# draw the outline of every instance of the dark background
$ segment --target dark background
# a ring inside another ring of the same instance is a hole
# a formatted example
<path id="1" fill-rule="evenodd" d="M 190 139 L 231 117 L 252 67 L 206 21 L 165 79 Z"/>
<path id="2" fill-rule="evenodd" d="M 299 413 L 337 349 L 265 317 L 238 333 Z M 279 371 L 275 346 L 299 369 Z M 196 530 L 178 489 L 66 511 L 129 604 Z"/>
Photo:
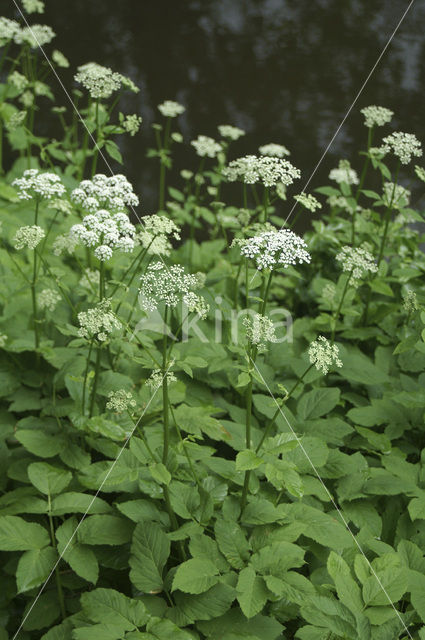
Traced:
<path id="1" fill-rule="evenodd" d="M 72 69 L 58 70 L 66 86 L 73 86 L 72 76 L 79 64 L 95 61 L 131 77 L 141 90 L 125 99 L 123 109 L 143 115 L 142 131 L 133 138 L 126 136 L 122 144 L 124 167 L 121 171 L 133 182 L 141 197 L 141 214 L 155 212 L 158 169 L 155 162 L 146 159 L 146 148 L 154 145 L 150 123 L 161 120 L 155 106 L 165 99 L 176 99 L 188 108 L 178 122 L 187 143 L 200 133 L 216 137 L 218 124 L 233 124 L 246 130 L 247 135 L 232 146 L 234 156 L 257 152 L 258 146 L 269 142 L 284 143 L 291 151 L 291 161 L 303 172 L 296 189 L 301 190 L 408 5 L 408 1 L 382 0 L 46 0 L 45 16 L 33 14 L 28 21 L 50 24 L 58 36 L 52 43 L 69 57 Z M 392 126 L 379 130 L 386 136 L 392 128 L 414 133 L 425 142 L 424 105 L 424 34 L 425 0 L 416 0 L 314 178 L 311 187 L 325 183 L 329 172 L 340 157 L 347 157 L 358 170 L 362 162 L 357 153 L 367 134 L 359 109 L 370 104 L 386 106 L 396 113 Z M 179 157 L 179 168 L 197 168 L 198 158 L 189 146 Z M 11 1 L 10 12 L 2 11 L 10 17 L 16 15 Z M 100 160 L 98 171 L 107 171 Z M 284 206 L 288 209 L 292 206 L 289 199 Z"/>

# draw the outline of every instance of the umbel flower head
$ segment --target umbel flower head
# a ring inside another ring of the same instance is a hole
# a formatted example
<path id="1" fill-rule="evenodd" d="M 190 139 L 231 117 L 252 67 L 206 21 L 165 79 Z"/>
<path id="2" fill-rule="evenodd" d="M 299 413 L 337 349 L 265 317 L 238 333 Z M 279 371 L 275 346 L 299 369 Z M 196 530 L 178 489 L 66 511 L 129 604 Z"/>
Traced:
<path id="1" fill-rule="evenodd" d="M 373 105 L 361 109 L 361 113 L 365 116 L 365 127 L 371 128 L 374 126 L 382 126 L 390 122 L 394 113 L 394 112 L 384 107 Z"/>
<path id="2" fill-rule="evenodd" d="M 414 134 L 399 132 L 395 132 L 382 139 L 383 141 L 382 150 L 387 153 L 391 151 L 393 152 L 395 156 L 399 158 L 401 164 L 408 164 L 411 160 L 413 156 L 418 157 L 422 156 L 422 151 L 421 144 Z"/>
<path id="3" fill-rule="evenodd" d="M 142 118 L 136 114 L 127 115 L 123 121 L 122 124 L 123 127 L 130 135 L 132 137 L 138 132 L 141 126 L 142 122 Z"/>
<path id="4" fill-rule="evenodd" d="M 310 363 L 315 365 L 317 370 L 321 370 L 324 374 L 328 373 L 330 367 L 334 364 L 338 367 L 342 367 L 343 364 L 339 358 L 339 350 L 337 346 L 331 343 L 323 336 L 319 336 L 317 340 L 312 342 L 309 347 L 308 352 Z"/>
<path id="5" fill-rule="evenodd" d="M 9 42 L 14 39 L 20 31 L 20 25 L 15 21 L 2 16 L 0 19 L 0 48 Z"/>
<path id="6" fill-rule="evenodd" d="M 111 309 L 111 303 L 109 299 L 105 299 L 96 306 L 78 314 L 78 319 L 80 326 L 78 332 L 81 337 L 88 339 L 94 338 L 101 342 L 106 341 L 109 335 L 116 329 L 121 329 L 121 324 L 114 314 Z"/>
<path id="7" fill-rule="evenodd" d="M 349 185 L 354 184 L 358 184 L 359 180 L 356 171 L 352 169 L 348 160 L 340 160 L 338 168 L 332 169 L 329 174 L 329 179 L 335 180 L 338 184 L 345 183 Z"/>
<path id="8" fill-rule="evenodd" d="M 306 194 L 303 192 L 300 194 L 293 197 L 298 202 L 305 208 L 313 212 L 317 209 L 322 208 L 321 203 L 311 194 Z"/>
<path id="9" fill-rule="evenodd" d="M 336 255 L 336 260 L 341 263 L 342 269 L 345 272 L 352 272 L 352 284 L 366 276 L 368 272 L 375 273 L 379 270 L 372 255 L 365 248 L 359 247 L 355 248 L 347 245 L 342 247 L 340 252 Z"/>
<path id="10" fill-rule="evenodd" d="M 109 260 L 112 257 L 114 249 L 125 252 L 131 252 L 134 248 L 134 239 L 136 231 L 134 226 L 130 221 L 126 213 L 122 212 L 112 213 L 105 209 L 101 209 L 84 217 L 81 223 L 71 226 L 70 233 L 71 238 L 75 238 L 87 247 L 94 247 L 94 255 L 101 261 Z"/>
<path id="11" fill-rule="evenodd" d="M 38 296 L 38 302 L 40 309 L 46 309 L 53 312 L 61 298 L 57 291 L 50 289 L 43 289 Z"/>
<path id="12" fill-rule="evenodd" d="M 233 241 L 232 245 L 239 245 L 241 254 L 247 258 L 254 259 L 258 270 L 268 269 L 272 270 L 277 267 L 286 267 L 300 263 L 309 263 L 311 259 L 310 255 L 307 250 L 307 246 L 303 239 L 290 230 L 282 229 L 281 230 L 267 231 L 248 239 L 237 239 Z"/>
<path id="13" fill-rule="evenodd" d="M 162 385 L 164 378 L 166 379 L 168 384 L 178 381 L 176 377 L 172 372 L 168 371 L 164 375 L 160 369 L 156 369 L 152 371 L 152 372 L 149 378 L 145 382 L 146 385 L 151 388 L 153 392 L 160 388 Z"/>
<path id="14" fill-rule="evenodd" d="M 261 155 L 266 156 L 282 158 L 290 154 L 289 150 L 283 145 L 274 143 L 268 143 L 270 144 L 263 145 L 259 147 L 259 151 Z"/>
<path id="15" fill-rule="evenodd" d="M 40 226 L 36 225 L 30 226 L 24 226 L 19 228 L 14 236 L 13 243 L 17 251 L 26 247 L 33 250 L 40 242 L 45 236 L 45 232 Z"/>
<path id="16" fill-rule="evenodd" d="M 162 302 L 167 307 L 175 307 L 178 302 L 190 293 L 199 288 L 200 282 L 197 274 L 186 274 L 182 265 L 172 265 L 168 267 L 162 262 L 156 262 L 150 264 L 140 279 L 141 284 L 139 300 L 142 308 L 147 311 L 155 311 Z"/>
<path id="17" fill-rule="evenodd" d="M 111 391 L 108 395 L 109 399 L 106 404 L 106 408 L 113 411 L 117 413 L 122 413 L 136 406 L 136 402 L 133 398 L 132 393 L 123 389 L 115 391 Z"/>
<path id="18" fill-rule="evenodd" d="M 222 138 L 228 138 L 231 140 L 236 141 L 241 137 L 245 135 L 245 131 L 237 127 L 230 125 L 219 125 L 218 130 Z"/>
<path id="19" fill-rule="evenodd" d="M 145 216 L 141 218 L 141 229 L 138 233 L 138 237 L 143 247 L 147 249 L 147 253 L 151 255 L 169 255 L 172 248 L 169 238 L 173 237 L 178 240 L 180 239 L 180 228 L 171 220 L 165 216 L 153 215 L 151 216 Z"/>
<path id="20" fill-rule="evenodd" d="M 90 180 L 83 180 L 76 189 L 71 192 L 71 200 L 86 210 L 92 212 L 102 208 L 110 210 L 121 210 L 125 207 L 131 207 L 139 205 L 139 198 L 134 194 L 133 187 L 123 174 L 119 174 L 107 177 L 103 174 L 97 174 Z"/>
<path id="21" fill-rule="evenodd" d="M 44 12 L 44 2 L 41 0 L 22 0 L 22 3 L 24 8 L 26 12 L 30 14 L 35 13 L 40 13 L 40 14 Z"/>
<path id="22" fill-rule="evenodd" d="M 162 104 L 158 105 L 158 109 L 163 116 L 172 118 L 176 117 L 181 114 L 185 111 L 185 107 L 177 102 L 170 100 L 165 100 Z"/>
<path id="23" fill-rule="evenodd" d="M 40 46 L 43 46 L 51 42 L 56 35 L 50 26 L 46 25 L 34 24 L 28 27 L 25 27 L 19 30 L 14 37 L 15 42 L 18 44 L 27 44 L 32 48 L 36 48 Z"/>
<path id="24" fill-rule="evenodd" d="M 383 193 L 382 198 L 384 203 L 389 207 L 397 209 L 401 209 L 408 206 L 411 194 L 409 190 L 405 189 L 403 186 L 395 184 L 391 182 L 385 182 L 383 186 Z"/>
<path id="25" fill-rule="evenodd" d="M 269 317 L 257 313 L 252 317 L 247 316 L 243 319 L 242 323 L 245 329 L 247 340 L 252 344 L 257 346 L 259 351 L 267 351 L 267 343 L 272 342 L 276 342 L 277 340 L 273 323 Z"/>
<path id="26" fill-rule="evenodd" d="M 293 180 L 300 177 L 300 171 L 293 166 L 288 160 L 274 157 L 264 156 L 247 155 L 230 162 L 228 166 L 223 169 L 222 174 L 228 181 L 233 182 L 239 180 L 245 183 L 250 184 L 261 183 L 265 186 L 270 187 L 281 183 L 287 186 L 293 183 Z"/>
<path id="27" fill-rule="evenodd" d="M 403 307 L 406 312 L 411 313 L 419 309 L 419 306 L 417 298 L 416 292 L 409 288 L 403 296 L 402 295 L 403 301 Z"/>
<path id="28" fill-rule="evenodd" d="M 71 256 L 74 252 L 76 247 L 79 241 L 76 236 L 72 236 L 68 233 L 69 234 L 61 234 L 56 237 L 52 245 L 52 248 L 54 255 L 59 256 L 65 251 Z"/>
<path id="29" fill-rule="evenodd" d="M 98 64 L 93 61 L 77 67 L 77 73 L 74 77 L 75 81 L 81 83 L 89 92 L 92 98 L 99 99 L 104 99 L 109 98 L 112 94 L 123 86 L 134 92 L 138 92 L 139 90 L 130 79 L 119 73 L 113 71 L 109 68 Z"/>
<path id="30" fill-rule="evenodd" d="M 18 189 L 18 197 L 23 200 L 29 200 L 34 198 L 50 200 L 53 198 L 63 196 L 66 190 L 58 175 L 50 172 L 41 172 L 37 169 L 29 169 L 24 171 L 23 176 L 14 180 L 11 185 Z"/>
<path id="31" fill-rule="evenodd" d="M 222 150 L 222 146 L 218 143 L 212 138 L 204 135 L 199 135 L 196 140 L 191 141 L 191 145 L 195 148 L 197 155 L 201 157 L 207 157 L 214 158 Z"/>

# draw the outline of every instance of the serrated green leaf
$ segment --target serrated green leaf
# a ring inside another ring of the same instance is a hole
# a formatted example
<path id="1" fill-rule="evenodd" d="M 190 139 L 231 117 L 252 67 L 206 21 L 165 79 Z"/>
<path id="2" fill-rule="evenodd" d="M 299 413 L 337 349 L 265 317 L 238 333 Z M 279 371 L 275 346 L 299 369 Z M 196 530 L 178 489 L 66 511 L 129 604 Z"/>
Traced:
<path id="1" fill-rule="evenodd" d="M 252 450 L 247 449 L 238 453 L 236 457 L 236 471 L 244 471 L 254 469 L 259 467 L 264 461 L 263 459 L 256 455 L 256 453 Z"/>
<path id="2" fill-rule="evenodd" d="M 147 593 L 158 593 L 162 591 L 163 587 L 163 580 L 162 573 L 170 553 L 170 542 L 163 530 L 158 524 L 154 523 L 145 524 L 141 523 L 136 526 L 134 531 L 131 549 L 130 566 L 130 579 L 137 589 Z"/>
<path id="3" fill-rule="evenodd" d="M 217 518 L 215 525 L 215 533 L 218 547 L 232 567 L 238 569 L 242 569 L 245 565 L 249 557 L 249 545 L 244 533 L 240 526 L 235 522 Z"/>
<path id="4" fill-rule="evenodd" d="M 86 616 L 94 622 L 112 623 L 120 626 L 122 630 L 132 630 L 143 625 L 148 621 L 149 617 L 144 604 L 140 601 L 128 597 L 118 591 L 108 588 L 98 588 L 90 592 L 83 593 L 81 597 L 81 602 L 82 608 Z"/>
<path id="5" fill-rule="evenodd" d="M 51 547 L 45 547 L 41 549 L 34 549 L 27 551 L 20 557 L 16 572 L 17 592 L 20 593 L 27 591 L 42 584 L 48 576 L 58 557 L 56 550 Z"/>
<path id="6" fill-rule="evenodd" d="M 263 608 L 267 600 L 269 593 L 262 577 L 256 575 L 256 573 L 252 567 L 248 566 L 241 571 L 238 578 L 237 588 L 237 598 L 242 611 L 247 618 L 251 618 L 260 612 Z"/>
<path id="7" fill-rule="evenodd" d="M 50 539 L 47 530 L 43 528 L 40 524 L 25 521 L 22 517 L 10 515 L 0 516 L 0 550 L 5 551 L 25 551 L 35 549 L 41 549 L 49 545 Z"/>
<path id="8" fill-rule="evenodd" d="M 55 456 L 63 449 L 65 445 L 63 440 L 60 436 L 60 434 L 50 435 L 37 430 L 31 430 L 19 429 L 15 435 L 16 438 L 27 450 L 36 455 L 43 458 L 47 458 Z"/>
<path id="9" fill-rule="evenodd" d="M 179 565 L 173 579 L 172 591 L 178 589 L 186 593 L 197 594 L 203 593 L 212 587 L 218 580 L 217 576 L 219 572 L 214 563 L 205 558 L 192 558 Z"/>
<path id="10" fill-rule="evenodd" d="M 133 525 L 126 519 L 111 515 L 93 515 L 85 518 L 78 530 L 78 539 L 80 543 L 91 545 L 119 545 L 127 543 L 131 538 L 133 530 Z"/>
<path id="11" fill-rule="evenodd" d="M 65 487 L 69 484 L 72 479 L 72 475 L 71 472 L 53 466 L 47 463 L 39 462 L 34 462 L 28 466 L 27 472 L 31 483 L 42 493 L 51 496 L 62 492 Z"/>

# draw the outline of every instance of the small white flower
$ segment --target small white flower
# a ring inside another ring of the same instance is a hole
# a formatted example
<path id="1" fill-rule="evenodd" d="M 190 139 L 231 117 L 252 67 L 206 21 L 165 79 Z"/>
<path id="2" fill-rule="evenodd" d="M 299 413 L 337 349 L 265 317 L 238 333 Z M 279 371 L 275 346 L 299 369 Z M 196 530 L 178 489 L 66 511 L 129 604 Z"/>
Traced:
<path id="1" fill-rule="evenodd" d="M 413 156 L 418 157 L 422 156 L 421 144 L 414 134 L 399 132 L 394 132 L 383 139 L 383 149 L 387 152 L 392 151 L 396 157 L 400 160 L 401 164 L 408 164 L 411 160 Z"/>
<path id="2" fill-rule="evenodd" d="M 35 249 L 36 247 L 41 241 L 45 236 L 45 232 L 41 227 L 37 225 L 31 226 L 24 226 L 19 228 L 14 236 L 13 243 L 17 251 L 26 247 L 30 249 Z"/>
<path id="3" fill-rule="evenodd" d="M 419 309 L 419 306 L 416 293 L 412 289 L 408 289 L 404 295 L 403 293 L 403 308 L 409 313 L 413 312 Z"/>
<path id="4" fill-rule="evenodd" d="M 219 125 L 218 130 L 222 138 L 228 138 L 234 141 L 245 135 L 245 131 L 237 127 L 229 125 Z"/>
<path id="5" fill-rule="evenodd" d="M 406 189 L 401 185 L 397 185 L 391 182 L 385 182 L 383 186 L 383 193 L 382 198 L 384 203 L 389 207 L 400 209 L 408 206 L 410 198 L 410 191 Z"/>
<path id="6" fill-rule="evenodd" d="M 142 308 L 147 311 L 153 311 L 157 309 L 159 304 L 163 303 L 168 307 L 175 307 L 181 298 L 190 292 L 199 288 L 199 280 L 197 275 L 185 273 L 184 268 L 180 265 L 172 265 L 168 268 L 163 262 L 156 262 L 150 264 L 140 279 L 141 284 L 139 300 Z"/>
<path id="7" fill-rule="evenodd" d="M 69 233 L 72 239 L 76 239 L 85 246 L 93 248 L 95 257 L 102 261 L 107 261 L 112 257 L 114 249 L 125 252 L 129 252 L 133 251 L 135 244 L 134 240 L 136 231 L 135 227 L 130 221 L 126 213 L 122 212 L 111 213 L 105 209 L 100 209 L 84 217 L 81 223 L 72 226 Z"/>
<path id="8" fill-rule="evenodd" d="M 373 105 L 361 109 L 361 113 L 365 116 L 365 126 L 369 128 L 376 126 L 382 126 L 390 122 L 394 113 L 394 112 L 384 107 Z"/>
<path id="9" fill-rule="evenodd" d="M 44 12 L 44 2 L 41 0 L 22 0 L 22 4 L 26 12 L 30 14 L 35 13 L 40 13 L 40 14 Z"/>
<path id="10" fill-rule="evenodd" d="M 37 169 L 29 169 L 24 171 L 23 176 L 14 180 L 11 184 L 18 189 L 18 198 L 25 200 L 29 200 L 35 198 L 49 200 L 58 196 L 63 196 L 66 190 L 59 176 L 50 172 L 41 172 Z"/>
<path id="11" fill-rule="evenodd" d="M 367 272 L 376 273 L 378 268 L 374 259 L 370 252 L 363 248 L 359 247 L 355 248 L 350 246 L 343 246 L 341 250 L 337 255 L 336 260 L 341 263 L 342 270 L 345 272 L 352 272 L 352 279 L 351 284 L 356 285 L 356 282 L 366 276 Z"/>
<path id="12" fill-rule="evenodd" d="M 266 231 L 256 236 L 246 239 L 236 239 L 232 245 L 240 245 L 240 250 L 242 255 L 250 259 L 254 259 L 258 270 L 267 269 L 271 270 L 280 266 L 286 267 L 300 263 L 309 263 L 311 259 L 310 255 L 307 250 L 307 246 L 303 239 L 290 230 L 284 229 L 272 231 Z"/>
<path id="13" fill-rule="evenodd" d="M 131 115 L 127 115 L 123 122 L 123 128 L 133 137 L 139 130 L 141 126 L 142 122 L 142 118 L 136 114 Z"/>
<path id="14" fill-rule="evenodd" d="M 270 144 L 263 145 L 259 147 L 259 151 L 261 155 L 266 156 L 281 158 L 290 155 L 290 151 L 283 145 L 274 143 L 268 143 Z"/>
<path id="15" fill-rule="evenodd" d="M 57 291 L 50 289 L 43 289 L 38 295 L 37 299 L 40 309 L 46 309 L 50 311 L 54 311 L 54 310 L 61 298 Z"/>
<path id="16" fill-rule="evenodd" d="M 171 220 L 165 216 L 153 215 L 151 216 L 145 216 L 141 218 L 141 229 L 138 234 L 138 238 L 145 249 L 146 247 L 148 255 L 169 255 L 172 248 L 170 241 L 170 237 L 180 240 L 180 228 Z"/>
<path id="17" fill-rule="evenodd" d="M 222 150 L 222 146 L 218 143 L 212 138 L 204 135 L 199 135 L 196 140 L 191 141 L 191 145 L 195 148 L 197 155 L 201 157 L 206 157 L 214 158 Z"/>
<path id="18" fill-rule="evenodd" d="M 340 160 L 338 168 L 332 169 L 329 174 L 329 179 L 335 180 L 338 184 L 345 183 L 349 185 L 354 184 L 358 184 L 359 180 L 356 171 L 352 169 L 348 160 Z"/>
<path id="19" fill-rule="evenodd" d="M 168 372 L 164 375 L 160 369 L 153 370 L 151 375 L 145 382 L 146 385 L 151 388 L 152 391 L 155 391 L 161 387 L 163 383 L 164 378 L 166 378 L 168 384 L 169 384 L 178 380 L 172 372 Z"/>
<path id="20" fill-rule="evenodd" d="M 80 286 L 91 291 L 96 291 L 99 289 L 100 275 L 100 271 L 94 270 L 88 268 L 84 270 L 84 271 L 79 283 Z"/>
<path id="21" fill-rule="evenodd" d="M 111 391 L 108 395 L 109 399 L 106 404 L 106 408 L 117 413 L 122 413 L 136 406 L 136 402 L 133 398 L 132 393 L 123 389 L 115 391 Z"/>
<path id="22" fill-rule="evenodd" d="M 187 308 L 189 312 L 196 312 L 201 319 L 205 319 L 207 316 L 210 308 L 203 297 L 196 294 L 192 291 L 191 291 L 183 295 L 183 301 Z"/>
<path id="23" fill-rule="evenodd" d="M 277 340 L 273 323 L 269 317 L 256 313 L 253 318 L 247 316 L 244 318 L 242 323 L 245 328 L 247 340 L 252 344 L 256 345 L 259 351 L 267 351 L 267 343 L 272 342 L 276 342 Z"/>
<path id="24" fill-rule="evenodd" d="M 28 79 L 22 74 L 19 72 L 15 70 L 15 71 L 11 73 L 8 77 L 8 82 L 14 86 L 18 91 L 22 91 L 28 87 L 29 83 Z"/>
<path id="25" fill-rule="evenodd" d="M 330 367 L 334 364 L 338 367 L 342 367 L 343 364 L 339 358 L 339 350 L 337 346 L 332 344 L 323 336 L 319 336 L 317 340 L 312 342 L 309 347 L 308 352 L 310 363 L 314 364 L 317 370 L 321 370 L 324 374 L 328 373 Z"/>
<path id="26" fill-rule="evenodd" d="M 69 234 L 61 234 L 56 237 L 52 245 L 54 255 L 59 256 L 65 251 L 70 255 L 73 254 L 78 243 L 78 238 L 73 236 Z"/>
<path id="27" fill-rule="evenodd" d="M 54 50 L 52 54 L 52 59 L 59 67 L 64 68 L 69 68 L 70 64 L 68 60 L 63 53 L 58 50 Z"/>
<path id="28" fill-rule="evenodd" d="M 139 205 L 139 198 L 134 194 L 133 187 L 123 174 L 119 174 L 107 177 L 103 174 L 97 174 L 90 180 L 83 180 L 76 189 L 71 192 L 71 200 L 86 210 L 93 212 L 102 208 L 110 210 L 121 210 L 125 207 L 131 207 Z"/>
<path id="29" fill-rule="evenodd" d="M 313 212 L 317 209 L 322 208 L 322 204 L 311 194 L 306 194 L 303 192 L 300 194 L 294 196 L 294 199 L 307 209 Z"/>
<path id="30" fill-rule="evenodd" d="M 20 25 L 15 21 L 2 16 L 0 19 L 0 46 L 2 47 L 10 41 L 16 39 L 17 34 L 20 32 Z"/>
<path id="31" fill-rule="evenodd" d="M 222 174 L 230 183 L 239 180 L 247 184 L 262 183 L 266 187 L 275 186 L 279 183 L 287 186 L 293 183 L 293 180 L 300 177 L 300 171 L 293 166 L 289 161 L 276 157 L 248 155 L 230 162 L 228 166 L 223 169 Z"/>
<path id="32" fill-rule="evenodd" d="M 110 300 L 105 299 L 95 307 L 91 308 L 84 312 L 78 313 L 78 319 L 80 326 L 78 332 L 80 336 L 89 339 L 95 338 L 103 343 L 113 331 L 121 328 L 121 324 L 111 310 L 111 305 Z"/>
<path id="33" fill-rule="evenodd" d="M 13 131 L 20 127 L 24 123 L 26 116 L 26 111 L 15 111 L 9 118 L 6 123 L 6 128 L 7 126 L 8 131 Z"/>
<path id="34" fill-rule="evenodd" d="M 32 48 L 36 48 L 48 44 L 56 35 L 49 25 L 34 24 L 28 27 L 25 27 L 18 31 L 14 37 L 15 42 L 18 44 L 27 44 Z"/>
<path id="35" fill-rule="evenodd" d="M 170 100 L 165 100 L 162 104 L 158 105 L 158 109 L 163 116 L 173 118 L 181 114 L 185 111 L 185 107 L 177 102 Z"/>
<path id="36" fill-rule="evenodd" d="M 89 92 L 91 96 L 96 99 L 104 99 L 109 98 L 112 94 L 123 86 L 135 92 L 139 90 L 130 79 L 108 68 L 94 62 L 90 62 L 77 67 L 77 72 L 74 77 L 75 81 L 81 83 Z"/>
<path id="37" fill-rule="evenodd" d="M 181 177 L 185 180 L 190 180 L 193 176 L 193 172 L 189 170 L 183 169 L 180 173 Z"/>

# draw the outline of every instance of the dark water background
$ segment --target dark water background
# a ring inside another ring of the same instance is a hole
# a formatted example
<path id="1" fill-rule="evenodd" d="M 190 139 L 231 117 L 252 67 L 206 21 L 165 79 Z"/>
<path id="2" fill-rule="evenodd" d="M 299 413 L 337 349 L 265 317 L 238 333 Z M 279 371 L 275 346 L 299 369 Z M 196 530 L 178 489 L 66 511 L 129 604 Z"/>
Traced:
<path id="1" fill-rule="evenodd" d="M 233 145 L 234 156 L 257 152 L 258 146 L 269 142 L 283 143 L 291 150 L 291 160 L 303 173 L 294 193 L 301 190 L 408 5 L 408 1 L 384 0 L 46 0 L 46 16 L 33 15 L 29 21 L 49 23 L 57 34 L 54 44 L 70 59 L 72 69 L 59 71 L 66 87 L 73 87 L 72 77 L 77 66 L 89 61 L 95 61 L 131 77 L 142 91 L 125 99 L 125 110 L 143 115 L 143 129 L 134 139 L 126 136 L 122 144 L 124 166 L 122 170 L 135 185 L 143 202 L 139 213 L 153 213 L 157 200 L 157 165 L 145 157 L 147 146 L 153 146 L 151 123 L 160 120 L 156 106 L 165 99 L 176 99 L 188 108 L 178 122 L 187 142 L 201 133 L 215 137 L 217 124 L 233 124 L 246 130 L 247 135 Z M 393 124 L 396 129 L 414 133 L 425 143 L 425 51 L 424 46 L 425 0 L 416 0 L 314 178 L 310 188 L 326 183 L 329 171 L 341 157 L 349 158 L 358 170 L 362 164 L 357 151 L 366 141 L 366 130 L 359 109 L 370 104 L 386 106 L 396 113 Z M 199 160 L 189 146 L 178 158 L 179 168 L 196 169 Z M 12 18 L 13 7 L 9 10 L 2 13 Z M 100 161 L 97 171 L 106 170 Z"/>

